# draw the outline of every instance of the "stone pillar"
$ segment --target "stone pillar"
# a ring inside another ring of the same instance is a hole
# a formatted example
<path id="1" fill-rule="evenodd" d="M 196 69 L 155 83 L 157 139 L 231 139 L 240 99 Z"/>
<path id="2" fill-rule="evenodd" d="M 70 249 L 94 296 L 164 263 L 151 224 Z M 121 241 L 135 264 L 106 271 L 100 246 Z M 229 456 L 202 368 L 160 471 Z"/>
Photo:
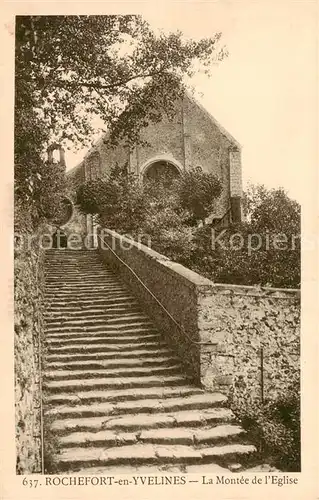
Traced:
<path id="1" fill-rule="evenodd" d="M 48 158 L 48 163 L 52 163 L 53 161 L 53 150 L 52 148 L 48 148 L 47 151 L 48 156 L 47 160 Z"/>
<path id="2" fill-rule="evenodd" d="M 182 133 L 183 148 L 184 158 L 184 170 L 188 170 L 192 168 L 192 152 L 191 141 L 190 139 L 191 135 L 187 127 L 187 113 L 185 109 L 185 99 L 183 99 L 182 102 L 181 117 L 182 117 L 181 121 Z"/>
<path id="3" fill-rule="evenodd" d="M 60 152 L 60 163 L 62 166 L 66 166 L 65 159 L 65 152 L 64 148 L 60 146 L 59 150 Z"/>
<path id="4" fill-rule="evenodd" d="M 230 193 L 231 213 L 233 222 L 241 222 L 242 217 L 241 210 L 242 186 L 242 179 L 241 156 L 241 151 L 237 148 L 231 148 L 229 151 L 230 178 Z"/>
<path id="5" fill-rule="evenodd" d="M 94 244 L 94 237 L 93 230 L 94 232 L 93 225 L 93 218 L 92 214 L 87 214 L 86 217 L 86 241 L 89 248 L 92 248 Z"/>

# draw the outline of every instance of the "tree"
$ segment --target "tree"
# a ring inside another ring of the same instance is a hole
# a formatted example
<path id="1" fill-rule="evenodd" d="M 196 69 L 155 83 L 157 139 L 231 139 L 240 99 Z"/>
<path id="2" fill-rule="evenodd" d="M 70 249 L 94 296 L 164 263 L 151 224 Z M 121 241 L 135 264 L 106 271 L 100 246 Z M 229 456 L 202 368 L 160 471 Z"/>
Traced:
<path id="1" fill-rule="evenodd" d="M 97 215 L 101 224 L 121 232 L 133 232 L 141 228 L 147 216 L 150 205 L 150 200 L 137 176 L 133 174 L 128 174 L 126 165 L 122 167 L 116 166 L 109 173 L 98 179 L 87 181 L 79 186 L 77 190 L 77 202 L 80 208 L 83 213 Z"/>
<path id="2" fill-rule="evenodd" d="M 248 217 L 251 233 L 260 234 L 262 241 L 262 245 L 258 252 L 253 252 L 250 259 L 254 267 L 259 269 L 259 280 L 265 284 L 269 278 L 271 285 L 279 287 L 288 287 L 300 286 L 300 257 L 301 215 L 300 205 L 294 200 L 289 197 L 283 188 L 269 189 L 262 185 L 259 185 L 254 187 L 250 186 L 246 194 L 247 201 Z"/>
<path id="3" fill-rule="evenodd" d="M 197 42 L 185 39 L 181 32 L 156 35 L 145 21 L 139 16 L 107 15 L 109 16 L 18 16 L 16 29 L 17 45 L 17 78 L 21 78 L 31 92 L 30 97 L 43 120 L 59 140 L 84 141 L 93 130 L 91 118 L 98 115 L 107 125 L 113 126 L 119 134 L 127 135 L 128 130 L 122 131 L 123 123 L 131 130 L 134 121 L 135 125 L 142 126 L 148 119 L 157 120 L 162 110 L 172 111 L 175 98 L 184 88 L 183 79 L 186 75 L 191 77 L 198 68 L 198 63 L 208 71 L 209 64 L 214 60 L 222 60 L 226 51 L 218 45 L 220 33 L 208 39 L 202 39 Z M 115 119 L 122 114 L 121 132 L 116 129 Z"/>
<path id="4" fill-rule="evenodd" d="M 213 230 L 213 239 L 210 231 L 204 228 L 197 231 L 196 240 L 197 250 L 192 264 L 193 268 L 203 273 L 208 277 L 219 282 L 249 285 L 258 285 L 291 288 L 300 286 L 300 206 L 296 201 L 291 199 L 282 188 L 274 189 L 267 189 L 264 185 L 250 186 L 245 194 L 247 215 L 247 220 L 240 224 L 232 225 L 227 229 Z"/>
<path id="5" fill-rule="evenodd" d="M 95 131 L 94 120 L 98 117 L 110 132 L 109 140 L 112 144 L 124 137 L 131 143 L 139 140 L 138 130 L 150 121 L 159 120 L 164 112 L 171 116 L 174 112 L 174 102 L 185 90 L 184 76 L 190 77 L 201 68 L 208 73 L 211 62 L 222 60 L 227 53 L 220 43 L 220 33 L 216 33 L 213 37 L 196 41 L 186 39 L 181 32 L 155 34 L 151 28 L 139 15 L 108 15 L 104 16 L 16 16 L 16 92 L 15 115 L 15 154 L 17 195 L 30 197 L 30 180 L 33 187 L 42 181 L 37 175 L 42 167 L 43 153 L 51 141 L 74 147 L 91 143 Z"/>
<path id="6" fill-rule="evenodd" d="M 222 189 L 220 181 L 214 174 L 205 172 L 199 167 L 186 171 L 176 180 L 177 193 L 181 207 L 189 211 L 192 215 L 193 220 L 202 221 L 211 213 L 213 212 L 215 201 L 220 196 Z"/>

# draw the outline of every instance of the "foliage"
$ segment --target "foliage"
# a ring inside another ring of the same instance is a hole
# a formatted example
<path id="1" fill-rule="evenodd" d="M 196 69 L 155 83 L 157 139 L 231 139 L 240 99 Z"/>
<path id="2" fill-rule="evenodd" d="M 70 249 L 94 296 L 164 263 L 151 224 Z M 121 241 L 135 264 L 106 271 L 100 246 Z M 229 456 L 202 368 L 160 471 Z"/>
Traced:
<path id="1" fill-rule="evenodd" d="M 209 214 L 213 212 L 216 199 L 220 196 L 222 189 L 221 183 L 217 177 L 212 173 L 203 172 L 200 166 L 186 171 L 176 180 L 176 187 L 181 207 L 188 210 L 191 213 L 193 220 L 204 220 Z"/>
<path id="2" fill-rule="evenodd" d="M 34 83 L 25 79 L 27 63 L 23 58 L 19 50 L 19 42 L 16 46 L 16 74 L 15 97 L 15 119 L 14 150 L 15 168 L 14 172 L 15 178 L 15 202 L 20 204 L 31 216 L 33 225 L 37 226 L 42 218 L 53 218 L 58 205 L 65 183 L 65 169 L 62 165 L 55 163 L 49 163 L 44 160 L 44 151 L 49 139 L 50 131 L 47 125 L 36 109 L 36 104 Z"/>
<path id="3" fill-rule="evenodd" d="M 148 121 L 159 119 L 162 111 L 172 112 L 175 100 L 184 87 L 183 78 L 202 68 L 209 72 L 209 66 L 213 61 L 222 60 L 226 53 L 219 43 L 221 34 L 217 33 L 210 38 L 197 41 L 186 39 L 181 32 L 157 35 L 140 16 L 132 15 L 89 16 L 18 16 L 16 24 L 17 54 L 21 67 L 23 80 L 30 90 L 30 97 L 44 122 L 54 133 L 57 141 L 82 142 L 93 136 L 92 118 L 99 117 L 105 124 L 113 126 L 112 140 L 122 135 L 136 141 L 136 131 Z M 116 122 L 120 114 L 122 119 Z"/>
<path id="4" fill-rule="evenodd" d="M 170 198 L 168 197 L 162 200 L 162 206 L 159 210 L 159 205 L 154 203 L 148 212 L 148 216 L 143 225 L 135 235 L 146 239 L 155 250 L 163 254 L 171 259 L 187 265 L 192 255 L 196 248 L 193 242 L 193 229 L 183 222 L 188 219 L 188 213 L 176 209 L 174 202 L 176 201 L 174 197 Z M 164 200 L 166 201 L 166 205 L 164 206 Z"/>
<path id="5" fill-rule="evenodd" d="M 128 231 L 132 232 L 142 225 L 147 215 L 149 201 L 143 192 L 143 187 L 135 175 L 127 173 L 126 165 L 123 168 L 116 166 L 110 173 L 99 179 L 87 181 L 79 186 L 77 193 L 77 203 L 84 214 L 97 214 L 101 223 L 107 227 L 116 229 L 124 232 Z"/>
<path id="6" fill-rule="evenodd" d="M 208 73 L 211 62 L 222 60 L 227 52 L 219 45 L 220 32 L 209 38 L 196 41 L 186 39 L 181 33 L 155 34 L 150 27 L 139 15 L 107 15 L 103 16 L 16 16 L 15 117 L 15 176 L 16 196 L 29 205 L 35 218 L 54 217 L 54 210 L 64 182 L 63 176 L 55 164 L 44 163 L 44 153 L 48 145 L 54 142 L 67 146 L 88 145 L 94 137 L 94 123 L 98 117 L 110 131 L 109 140 L 114 144 L 125 135 L 130 143 L 138 141 L 138 130 L 149 122 L 159 120 L 163 112 L 170 116 L 174 113 L 174 103 L 184 90 L 183 77 L 189 77 L 202 68 Z"/>
<path id="7" fill-rule="evenodd" d="M 230 405 L 234 412 L 240 419 L 243 426 L 248 432 L 248 436 L 256 445 L 258 450 L 265 460 L 269 461 L 281 470 L 299 472 L 301 467 L 300 458 L 300 389 L 298 384 L 291 387 L 289 391 L 284 395 L 278 396 L 277 400 L 269 400 L 262 404 L 252 400 L 247 396 L 241 399 L 234 400 L 231 394 L 229 399 Z"/>
<path id="8" fill-rule="evenodd" d="M 199 227 L 195 225 L 198 214 L 207 215 L 220 191 L 220 185 L 213 175 L 208 176 L 200 170 L 185 172 L 168 188 L 161 182 L 140 184 L 139 178 L 132 174 L 127 174 L 126 167 L 122 169 L 118 167 L 111 171 L 110 175 L 101 179 L 86 182 L 78 189 L 78 202 L 84 213 L 98 214 L 102 224 L 121 232 L 128 232 L 137 237 L 150 241 L 153 248 L 158 251 L 216 282 L 249 285 L 256 285 L 291 288 L 300 286 L 300 206 L 280 188 L 267 190 L 264 186 L 252 186 L 246 194 L 247 220 L 239 224 L 232 224 L 227 228 L 221 228 L 208 226 Z M 190 189 L 194 180 L 194 196 Z M 199 199 L 202 192 L 204 200 Z"/>
<path id="9" fill-rule="evenodd" d="M 217 228 L 204 227 L 195 230 L 194 235 L 196 246 L 196 252 L 189 262 L 188 266 L 216 282 L 249 285 L 258 285 L 289 288 L 300 286 L 300 207 L 298 203 L 290 199 L 283 189 L 268 189 L 263 186 L 250 187 L 246 195 L 247 203 L 247 220 L 239 224 L 233 224 L 227 228 Z"/>
<path id="10" fill-rule="evenodd" d="M 186 172 L 181 174 L 177 181 L 168 186 L 164 182 L 155 182 L 149 181 L 143 184 L 135 174 L 128 174 L 125 166 L 121 168 L 117 166 L 109 174 L 99 179 L 88 181 L 79 186 L 77 193 L 77 202 L 84 213 L 97 214 L 102 224 L 121 232 L 128 232 L 135 236 L 139 236 L 152 241 L 152 245 L 159 251 L 173 259 L 187 264 L 192 254 L 196 249 L 193 243 L 193 231 L 188 222 L 194 219 L 195 213 L 186 209 L 186 188 L 190 188 L 190 175 Z M 208 208 L 208 202 L 212 207 L 214 198 L 219 193 L 220 185 L 214 176 L 207 175 L 198 169 L 195 173 L 197 196 L 201 191 L 201 184 L 203 185 L 202 192 L 208 191 L 208 186 L 217 188 L 209 193 L 207 192 L 203 202 Z M 189 203 L 190 210 L 194 209 L 195 201 Z"/>

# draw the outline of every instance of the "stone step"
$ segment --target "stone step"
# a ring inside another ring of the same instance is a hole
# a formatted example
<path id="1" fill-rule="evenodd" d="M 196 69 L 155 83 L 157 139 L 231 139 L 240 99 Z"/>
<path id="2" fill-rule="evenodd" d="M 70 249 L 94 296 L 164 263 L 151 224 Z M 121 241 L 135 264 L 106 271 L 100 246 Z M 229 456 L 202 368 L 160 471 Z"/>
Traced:
<path id="1" fill-rule="evenodd" d="M 104 449 L 92 447 L 82 448 L 65 448 L 57 455 L 56 460 L 60 470 L 75 470 L 84 466 L 106 466 L 110 465 L 139 464 L 175 463 L 192 464 L 216 460 L 223 462 L 240 458 L 251 454 L 255 452 L 255 447 L 250 445 L 230 444 L 197 450 L 188 446 L 178 445 L 168 446 L 170 445 L 137 444 Z"/>
<path id="2" fill-rule="evenodd" d="M 167 365 L 155 367 L 132 367 L 110 368 L 106 369 L 102 368 L 75 370 L 60 370 L 46 371 L 44 375 L 45 380 L 61 380 L 65 381 L 69 380 L 82 379 L 84 380 L 88 379 L 104 377 L 112 378 L 125 377 L 137 377 L 151 374 L 167 375 L 180 373 L 180 365 L 172 362 Z"/>
<path id="3" fill-rule="evenodd" d="M 112 313 L 117 314 L 127 311 L 127 304 L 119 305 L 115 303 L 104 307 L 98 308 L 92 308 L 92 306 L 86 306 L 86 309 L 82 308 L 77 310 L 73 308 L 69 311 L 62 310 L 61 307 L 55 308 L 47 308 L 47 311 L 44 316 L 46 322 L 57 321 L 64 321 L 77 320 L 83 318 L 87 320 L 99 319 L 99 320 L 103 317 Z M 137 312 L 140 311 L 140 306 L 137 304 L 131 304 L 129 309 L 133 312 Z"/>
<path id="4" fill-rule="evenodd" d="M 78 283 L 79 281 L 84 282 L 90 281 L 94 282 L 96 279 L 105 281 L 109 282 L 120 283 L 117 277 L 114 273 L 106 271 L 102 266 L 100 270 L 96 270 L 93 272 L 86 270 L 81 271 L 79 270 L 75 270 L 71 272 L 66 273 L 61 271 L 56 271 L 46 272 L 45 275 L 48 279 L 48 282 L 57 282 L 57 284 L 63 284 L 65 281 L 70 282 Z"/>
<path id="5" fill-rule="evenodd" d="M 48 394 L 45 395 L 45 402 L 48 404 L 56 404 L 71 405 L 98 402 L 116 402 L 120 401 L 124 402 L 135 401 L 140 401 L 144 399 L 163 399 L 181 397 L 187 397 L 193 395 L 200 395 L 205 394 L 202 388 L 194 386 L 184 386 L 146 387 L 141 387 L 137 392 L 135 388 L 108 390 L 90 390 L 77 392 L 76 394 L 70 393 Z"/>
<path id="6" fill-rule="evenodd" d="M 121 303 L 128 303 L 132 302 L 136 304 L 138 303 L 132 295 L 128 294 L 122 294 L 119 296 L 114 296 L 110 295 L 105 297 L 101 296 L 96 297 L 94 301 L 91 300 L 91 298 L 84 297 L 80 298 L 69 298 L 51 297 L 45 296 L 45 303 L 47 306 L 64 307 L 66 306 L 70 308 L 79 308 L 84 307 L 89 305 L 93 306 L 97 306 L 106 304 Z"/>
<path id="7" fill-rule="evenodd" d="M 85 285 L 89 282 L 93 283 L 98 282 L 102 282 L 106 284 L 116 284 L 126 286 L 125 282 L 119 280 L 117 276 L 113 273 L 107 272 L 102 268 L 96 267 L 89 272 L 85 269 L 76 268 L 70 269 L 66 269 L 62 267 L 58 270 L 45 270 L 45 282 L 47 285 L 52 284 L 56 286 L 63 286 L 67 283 L 73 283 Z"/>
<path id="8" fill-rule="evenodd" d="M 61 252 L 61 254 L 58 253 L 54 254 L 55 253 L 49 254 L 46 251 L 46 260 L 49 262 L 57 261 L 58 262 L 63 262 L 74 261 L 78 263 L 84 260 L 91 260 L 94 262 L 101 262 L 99 253 L 96 249 L 88 250 L 92 253 L 81 253 L 81 250 L 57 249 L 52 249 L 52 252 Z M 69 251 L 73 253 L 66 253 Z"/>
<path id="9" fill-rule="evenodd" d="M 48 326 L 45 328 L 46 338 L 50 338 L 52 340 L 56 339 L 56 341 L 70 340 L 78 338 L 92 338 L 92 339 L 105 337 L 107 339 L 110 337 L 114 336 L 118 339 L 124 338 L 125 336 L 136 335 L 140 335 L 144 337 L 150 335 L 160 335 L 157 329 L 151 325 L 142 322 L 130 323 L 117 325 L 104 323 L 96 325 L 88 325 L 84 324 L 83 326 L 73 325 L 69 326 L 63 325 L 59 327 L 53 326 L 55 327 Z"/>
<path id="10" fill-rule="evenodd" d="M 88 262 L 83 261 L 79 263 L 75 262 L 70 262 L 66 263 L 62 262 L 47 262 L 45 265 L 45 276 L 51 276 L 64 278 L 64 276 L 75 275 L 81 274 L 85 277 L 88 275 L 92 275 L 96 272 L 101 274 L 103 272 L 105 276 L 112 278 L 117 275 L 111 270 L 106 268 L 99 262 L 94 261 Z"/>
<path id="11" fill-rule="evenodd" d="M 76 285 L 80 284 L 85 285 L 88 283 L 94 284 L 95 282 L 113 285 L 119 285 L 126 286 L 124 283 L 118 280 L 117 276 L 111 273 L 106 273 L 102 270 L 88 273 L 87 271 L 81 273 L 79 270 L 72 273 L 68 272 L 69 273 L 64 272 L 59 275 L 55 273 L 51 272 L 45 274 L 46 282 L 47 286 L 51 284 L 58 287 L 62 287 L 66 284 L 71 285 Z"/>
<path id="12" fill-rule="evenodd" d="M 105 322 L 99 325 L 83 325 L 82 327 L 76 326 L 71 326 L 47 327 L 45 328 L 46 336 L 50 335 L 56 337 L 59 335 L 67 337 L 73 334 L 82 335 L 80 334 L 85 334 L 94 338 L 95 334 L 97 335 L 105 333 L 105 335 L 112 334 L 114 332 L 115 335 L 120 336 L 129 333 L 151 331 L 149 332 L 153 332 L 157 331 L 153 326 L 146 323 L 138 322 L 129 322 L 121 324 L 117 324 Z"/>
<path id="13" fill-rule="evenodd" d="M 101 272 L 88 275 L 86 273 L 80 274 L 72 275 L 64 273 L 60 276 L 53 275 L 50 273 L 45 276 L 45 281 L 46 285 L 50 285 L 59 287 L 63 287 L 65 285 L 77 287 L 78 285 L 87 284 L 89 283 L 93 285 L 96 283 L 101 284 L 113 285 L 118 285 L 119 281 L 115 278 L 107 275 L 101 271 Z"/>
<path id="14" fill-rule="evenodd" d="M 140 443 L 173 445 L 177 444 L 181 445 L 200 446 L 208 444 L 227 444 L 245 435 L 245 431 L 240 426 L 236 425 L 226 424 L 204 429 L 176 427 L 172 428 L 163 428 L 131 432 L 118 432 L 110 430 L 103 430 L 95 432 L 74 432 L 60 437 L 59 442 L 63 448 L 72 447 L 92 446 L 96 447 L 101 446 L 105 448 Z"/>
<path id="15" fill-rule="evenodd" d="M 132 314 L 115 313 L 114 311 L 104 312 L 104 314 L 99 316 L 91 316 L 83 313 L 80 319 L 71 319 L 67 318 L 55 319 L 50 319 L 46 318 L 45 323 L 46 327 L 50 329 L 56 327 L 79 327 L 86 326 L 103 325 L 111 323 L 113 324 L 116 323 L 120 324 L 125 323 L 137 322 L 142 325 L 152 325 L 152 322 L 144 315 L 140 314 L 138 310 L 134 313 L 132 310 Z"/>
<path id="16" fill-rule="evenodd" d="M 66 298 L 71 296 L 72 297 L 78 297 L 88 294 L 89 297 L 111 295 L 115 294 L 117 295 L 123 293 L 128 294 L 129 293 L 127 289 L 121 286 L 113 287 L 103 285 L 99 286 L 95 285 L 87 288 L 81 286 L 73 287 L 66 287 L 60 288 L 50 287 L 46 287 L 45 294 L 49 297 L 62 297 Z"/>
<path id="17" fill-rule="evenodd" d="M 128 295 L 125 297 L 119 297 L 97 298 L 93 301 L 86 298 L 78 300 L 61 300 L 61 298 L 53 299 L 45 299 L 46 310 L 49 311 L 52 309 L 60 310 L 64 314 L 67 310 L 72 311 L 84 310 L 87 308 L 115 304 L 127 304 L 128 307 L 131 303 L 135 304 L 139 304 L 132 296 Z"/>
<path id="18" fill-rule="evenodd" d="M 66 318 L 56 319 L 46 319 L 45 321 L 46 329 L 69 328 L 77 328 L 80 330 L 84 329 L 85 332 L 89 328 L 99 326 L 108 328 L 110 323 L 113 329 L 117 327 L 117 325 L 127 324 L 129 326 L 133 323 L 139 325 L 147 327 L 152 327 L 153 323 L 149 319 L 145 317 L 142 318 L 138 313 L 138 312 L 130 317 L 124 317 L 121 321 L 121 314 L 117 314 L 112 311 L 108 312 L 104 312 L 100 317 L 96 316 L 95 319 L 83 313 L 81 319 L 70 319 Z M 114 319 L 118 319 L 118 321 L 114 321 Z"/>
<path id="19" fill-rule="evenodd" d="M 71 432 L 88 430 L 92 432 L 101 430 L 114 429 L 125 431 L 132 431 L 137 430 L 141 432 L 144 429 L 150 429 L 183 427 L 199 427 L 211 425 L 212 426 L 222 423 L 234 422 L 234 414 L 228 408 L 210 408 L 212 409 L 194 410 L 147 414 L 126 414 L 125 416 L 113 415 L 107 415 L 82 418 L 61 418 L 54 420 L 51 426 L 51 430 L 58 434 L 65 434 Z"/>
<path id="20" fill-rule="evenodd" d="M 133 298 L 127 291 L 116 291 L 101 290 L 99 291 L 89 290 L 86 292 L 81 292 L 74 289 L 74 291 L 54 293 L 55 292 L 46 292 L 46 301 L 58 300 L 67 302 L 70 298 L 73 301 L 77 301 L 82 299 L 91 300 L 93 304 L 97 299 L 122 298 Z"/>
<path id="21" fill-rule="evenodd" d="M 205 391 L 186 375 L 182 373 L 180 361 L 148 316 L 143 313 L 144 308 L 112 269 L 105 266 L 96 250 L 53 250 L 46 253 L 44 302 L 46 345 L 44 359 L 43 401 L 44 417 L 57 441 L 57 454 L 54 458 L 56 472 L 98 471 L 134 469 L 177 470 L 184 474 L 186 470 L 230 470 L 234 462 L 245 461 L 255 452 L 255 448 L 247 443 L 246 433 L 236 422 L 236 416 L 226 407 L 227 399 L 224 394 Z"/>
<path id="22" fill-rule="evenodd" d="M 81 291 L 85 292 L 89 290 L 94 290 L 98 291 L 103 290 L 111 290 L 109 291 L 118 290 L 127 290 L 127 287 L 117 282 L 112 283 L 106 280 L 99 282 L 82 282 L 75 285 L 73 284 L 69 284 L 65 281 L 59 284 L 52 284 L 48 282 L 45 285 L 44 290 L 50 292 L 54 292 L 58 293 L 65 292 L 73 292 L 76 287 L 76 291 Z"/>
<path id="23" fill-rule="evenodd" d="M 50 276 L 59 277 L 63 280 L 65 276 L 76 276 L 81 275 L 84 279 L 88 276 L 92 276 L 95 272 L 98 273 L 103 273 L 104 276 L 112 278 L 112 277 L 116 276 L 113 272 L 104 267 L 103 264 L 97 263 L 93 263 L 85 264 L 78 265 L 75 263 L 64 265 L 64 263 L 59 264 L 55 263 L 47 263 L 45 267 L 45 276 Z"/>
<path id="24" fill-rule="evenodd" d="M 146 366 L 150 367 L 154 366 L 167 364 L 173 361 L 178 361 L 178 358 L 173 356 L 164 356 L 152 357 L 150 356 L 142 358 L 131 358 L 103 359 L 97 359 L 93 358 L 79 361 L 53 361 L 45 363 L 46 369 L 65 369 L 63 370 L 76 369 L 89 368 L 93 369 L 98 368 L 105 368 L 109 369 L 123 367 L 137 367 Z"/>
<path id="25" fill-rule="evenodd" d="M 47 293 L 57 293 L 68 292 L 80 290 L 84 292 L 88 291 L 88 292 L 92 289 L 96 289 L 96 291 L 101 291 L 103 288 L 112 290 L 118 288 L 128 291 L 128 289 L 126 285 L 122 283 L 116 282 L 109 282 L 107 279 L 103 282 L 94 283 L 87 287 L 83 278 L 82 282 L 75 285 L 68 285 L 63 282 L 63 286 L 59 286 L 56 284 L 51 284 L 46 280 L 45 291 Z"/>
<path id="26" fill-rule="evenodd" d="M 111 333 L 97 334 L 89 336 L 63 337 L 55 338 L 52 336 L 46 338 L 46 345 L 50 347 L 53 346 L 73 346 L 82 345 L 88 343 L 92 345 L 104 344 L 105 342 L 109 342 L 113 344 L 118 344 L 122 345 L 127 344 L 131 344 L 135 342 L 143 342 L 152 341 L 150 342 L 162 341 L 161 335 L 157 333 L 152 334 L 148 333 L 148 329 L 141 330 L 135 329 L 136 335 L 131 334 L 116 333 L 118 332 Z"/>
<path id="27" fill-rule="evenodd" d="M 86 273 L 91 274 L 96 270 L 100 272 L 104 271 L 106 275 L 110 276 L 113 275 L 114 277 L 114 273 L 111 268 L 106 268 L 101 262 L 97 260 L 93 260 L 89 261 L 87 260 L 75 261 L 69 260 L 71 261 L 47 261 L 45 264 L 45 269 L 46 273 L 51 273 L 60 276 L 63 270 L 69 273 L 75 273 L 80 272 L 84 274 Z"/>
<path id="28" fill-rule="evenodd" d="M 73 317 L 77 318 L 83 314 L 95 316 L 96 314 L 103 313 L 110 311 L 119 312 L 127 311 L 128 308 L 133 311 L 137 310 L 137 308 L 140 308 L 140 304 L 134 299 L 129 300 L 127 299 L 122 300 L 118 298 L 117 300 L 105 301 L 101 301 L 96 304 L 91 302 L 75 302 L 71 307 L 69 301 L 66 305 L 62 303 L 58 305 L 54 303 L 47 304 L 46 310 L 44 316 L 56 318 L 59 314 L 64 317 Z"/>
<path id="29" fill-rule="evenodd" d="M 150 356 L 157 356 L 159 357 L 163 355 L 174 356 L 174 353 L 168 347 L 164 347 L 160 348 L 158 346 L 151 349 L 141 349 L 119 350 L 119 349 L 112 351 L 101 351 L 90 353 L 85 352 L 81 353 L 57 354 L 47 354 L 45 357 L 46 360 L 50 362 L 56 362 L 67 363 L 74 360 L 77 362 L 85 361 L 86 360 L 90 361 L 105 360 L 119 360 L 128 358 L 142 360 Z"/>
<path id="30" fill-rule="evenodd" d="M 117 276 L 112 272 L 106 270 L 103 265 L 97 264 L 91 264 L 83 266 L 69 265 L 71 266 L 66 267 L 62 265 L 54 265 L 46 266 L 44 275 L 47 277 L 60 278 L 62 282 L 66 278 L 76 278 L 80 277 L 85 280 L 89 277 L 94 277 L 95 273 L 100 276 L 103 276 L 108 279 L 113 279 Z"/>
<path id="31" fill-rule="evenodd" d="M 118 474 L 125 475 L 143 476 L 147 475 L 152 477 L 146 479 L 146 485 L 154 485 L 154 480 L 153 476 L 157 475 L 166 476 L 170 473 L 176 475 L 195 474 L 203 476 L 204 475 L 215 474 L 226 475 L 230 473 L 230 470 L 215 463 L 201 464 L 195 464 L 191 465 L 187 464 L 160 464 L 153 464 L 150 465 L 146 464 L 98 466 L 94 467 L 81 467 L 74 472 L 74 475 L 90 475 L 95 476 L 99 475 L 104 476 L 113 476 Z M 265 472 L 264 470 L 257 470 L 254 472 Z M 272 471 L 267 468 L 266 472 Z"/>
<path id="32" fill-rule="evenodd" d="M 44 381 L 44 388 L 53 392 L 62 392 L 67 390 L 72 391 L 84 390 L 85 388 L 90 389 L 105 389 L 128 388 L 154 387 L 168 385 L 183 385 L 188 383 L 188 380 L 186 376 L 178 375 L 174 375 L 170 376 L 150 376 L 128 377 L 115 378 L 111 377 L 67 380 Z"/>
<path id="33" fill-rule="evenodd" d="M 78 417 L 87 417 L 109 415 L 115 415 L 131 413 L 137 414 L 144 413 L 158 413 L 192 409 L 196 410 L 215 407 L 218 405 L 223 406 L 227 401 L 226 396 L 220 393 L 207 393 L 209 394 L 190 395 L 186 397 L 176 397 L 168 399 L 146 399 L 133 401 L 126 401 L 118 403 L 100 402 L 95 404 L 91 403 L 86 405 L 68 406 L 61 408 L 52 408 L 45 413 L 52 416 L 73 418 Z"/>
<path id="34" fill-rule="evenodd" d="M 49 346 L 48 349 L 49 354 L 55 354 L 72 353 L 76 354 L 89 353 L 98 353 L 102 351 L 108 351 L 115 354 L 116 350 L 119 354 L 130 349 L 134 350 L 138 349 L 149 350 L 151 351 L 157 348 L 163 348 L 167 347 L 165 343 L 153 342 L 140 342 L 136 341 L 136 342 L 128 344 L 107 344 L 91 344 L 82 345 L 80 344 L 72 346 Z"/>

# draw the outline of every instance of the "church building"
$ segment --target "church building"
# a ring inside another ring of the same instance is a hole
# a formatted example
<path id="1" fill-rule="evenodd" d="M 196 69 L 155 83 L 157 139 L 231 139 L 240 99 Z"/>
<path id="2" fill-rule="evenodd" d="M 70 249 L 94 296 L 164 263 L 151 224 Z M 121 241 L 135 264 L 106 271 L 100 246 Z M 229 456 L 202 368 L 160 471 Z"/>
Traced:
<path id="1" fill-rule="evenodd" d="M 122 166 L 127 165 L 128 171 L 138 175 L 143 183 L 148 178 L 156 180 L 163 171 L 168 171 L 175 177 L 185 170 L 200 166 L 204 172 L 212 172 L 219 178 L 222 184 L 222 193 L 216 204 L 215 213 L 211 214 L 208 222 L 219 222 L 226 226 L 231 222 L 240 222 L 242 215 L 242 186 L 241 145 L 217 121 L 210 113 L 189 94 L 185 94 L 184 98 L 176 103 L 176 112 L 173 119 L 168 119 L 165 115 L 159 123 L 152 123 L 140 131 L 140 136 L 144 145 L 136 145 L 130 148 L 123 142 L 112 148 L 108 145 L 103 137 L 89 150 L 81 163 L 68 172 L 68 177 L 74 187 L 84 181 L 97 178 L 102 174 L 106 173 L 116 165 Z M 92 230 L 92 219 L 87 215 L 86 225 L 88 231 Z"/>

